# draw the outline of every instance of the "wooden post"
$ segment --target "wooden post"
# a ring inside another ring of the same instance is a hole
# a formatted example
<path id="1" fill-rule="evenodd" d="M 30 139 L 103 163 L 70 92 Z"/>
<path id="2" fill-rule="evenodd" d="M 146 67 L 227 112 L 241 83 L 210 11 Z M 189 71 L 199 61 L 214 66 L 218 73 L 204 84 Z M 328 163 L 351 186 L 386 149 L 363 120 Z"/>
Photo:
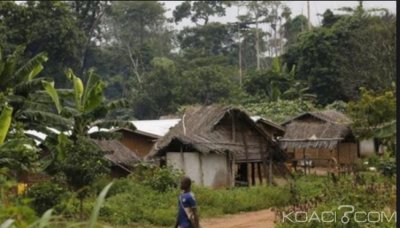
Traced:
<path id="1" fill-rule="evenodd" d="M 263 183 L 263 179 L 262 181 L 263 178 L 261 168 L 261 163 L 257 163 L 257 168 L 259 179 L 260 184 L 262 185 Z"/>
<path id="2" fill-rule="evenodd" d="M 253 183 L 252 182 L 252 176 L 251 163 L 247 163 L 249 162 L 245 163 L 247 164 L 247 176 L 248 184 L 249 188 Z"/>
<path id="3" fill-rule="evenodd" d="M 267 154 L 267 150 L 265 148 L 265 151 L 264 151 L 262 139 L 263 138 L 259 137 L 260 153 L 261 160 L 263 165 L 263 170 L 262 174 L 263 173 L 262 177 L 265 178 L 265 183 L 267 183 L 267 163 L 266 158 Z M 268 143 L 266 147 L 268 148 Z"/>
<path id="4" fill-rule="evenodd" d="M 252 178 L 252 181 L 253 185 L 257 185 L 256 176 L 256 171 L 255 167 L 256 163 L 251 163 L 252 171 L 252 176 L 251 174 Z"/>

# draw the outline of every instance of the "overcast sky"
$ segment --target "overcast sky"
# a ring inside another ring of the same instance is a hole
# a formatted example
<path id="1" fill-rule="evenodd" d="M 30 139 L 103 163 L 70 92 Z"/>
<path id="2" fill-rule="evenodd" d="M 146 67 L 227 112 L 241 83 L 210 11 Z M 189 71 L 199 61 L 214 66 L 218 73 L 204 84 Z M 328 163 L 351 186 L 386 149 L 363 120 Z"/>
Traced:
<path id="1" fill-rule="evenodd" d="M 311 23 L 318 26 L 322 18 L 316 15 L 321 14 L 327 9 L 331 9 L 334 12 L 340 13 L 340 11 L 335 11 L 334 9 L 345 7 L 354 7 L 358 5 L 358 1 L 310 1 L 310 11 Z M 396 13 L 396 1 L 363 1 L 364 8 L 387 8 L 391 13 Z M 307 15 L 307 5 L 306 1 L 282 1 L 291 8 L 292 12 L 292 17 L 300 14 Z M 222 17 L 211 17 L 210 21 L 228 22 L 232 22 L 236 21 L 237 11 L 236 5 L 227 9 L 226 16 Z M 168 17 L 172 17 L 172 12 L 177 5 L 181 4 L 181 1 L 163 1 L 165 6 L 168 10 L 167 15 Z M 190 26 L 195 25 L 188 19 L 186 19 L 174 26 L 179 30 L 185 26 Z"/>

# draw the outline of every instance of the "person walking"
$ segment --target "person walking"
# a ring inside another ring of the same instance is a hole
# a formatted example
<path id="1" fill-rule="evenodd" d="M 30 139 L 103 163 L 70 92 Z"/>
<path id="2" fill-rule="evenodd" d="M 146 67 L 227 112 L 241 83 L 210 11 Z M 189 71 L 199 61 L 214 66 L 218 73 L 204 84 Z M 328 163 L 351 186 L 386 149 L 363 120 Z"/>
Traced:
<path id="1" fill-rule="evenodd" d="M 199 222 L 199 218 L 197 208 L 197 204 L 194 195 L 191 191 L 191 179 L 188 177 L 184 177 L 181 181 L 180 187 L 183 192 L 183 193 L 179 195 L 178 200 L 178 214 L 175 226 L 175 228 L 200 228 Z"/>

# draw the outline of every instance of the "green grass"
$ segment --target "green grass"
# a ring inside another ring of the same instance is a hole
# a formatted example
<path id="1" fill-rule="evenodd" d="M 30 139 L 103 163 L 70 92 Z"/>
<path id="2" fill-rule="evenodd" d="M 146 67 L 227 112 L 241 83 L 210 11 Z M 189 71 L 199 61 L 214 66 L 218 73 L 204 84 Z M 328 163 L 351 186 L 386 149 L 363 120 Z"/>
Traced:
<path id="1" fill-rule="evenodd" d="M 179 190 L 174 189 L 164 192 L 159 192 L 154 190 L 149 187 L 138 184 L 131 184 L 124 191 L 109 197 L 101 211 L 101 220 L 108 223 L 122 225 L 135 223 L 165 226 L 169 226 L 174 225 L 177 211 Z M 201 218 L 214 217 L 246 211 L 253 211 L 273 207 L 287 205 L 289 202 L 289 190 L 284 188 L 276 187 L 259 186 L 248 188 L 236 188 L 229 190 L 214 190 L 204 187 L 194 186 L 193 191 L 198 204 L 199 211 Z"/>

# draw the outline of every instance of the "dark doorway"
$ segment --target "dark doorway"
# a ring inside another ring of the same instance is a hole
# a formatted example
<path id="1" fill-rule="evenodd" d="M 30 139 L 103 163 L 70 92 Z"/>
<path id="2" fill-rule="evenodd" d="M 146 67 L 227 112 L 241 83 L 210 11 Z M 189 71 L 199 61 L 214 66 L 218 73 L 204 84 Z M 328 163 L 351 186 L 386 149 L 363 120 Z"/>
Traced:
<path id="1" fill-rule="evenodd" d="M 237 164 L 238 168 L 237 173 L 235 175 L 235 186 L 248 186 L 248 164 L 246 163 L 239 163 Z"/>

